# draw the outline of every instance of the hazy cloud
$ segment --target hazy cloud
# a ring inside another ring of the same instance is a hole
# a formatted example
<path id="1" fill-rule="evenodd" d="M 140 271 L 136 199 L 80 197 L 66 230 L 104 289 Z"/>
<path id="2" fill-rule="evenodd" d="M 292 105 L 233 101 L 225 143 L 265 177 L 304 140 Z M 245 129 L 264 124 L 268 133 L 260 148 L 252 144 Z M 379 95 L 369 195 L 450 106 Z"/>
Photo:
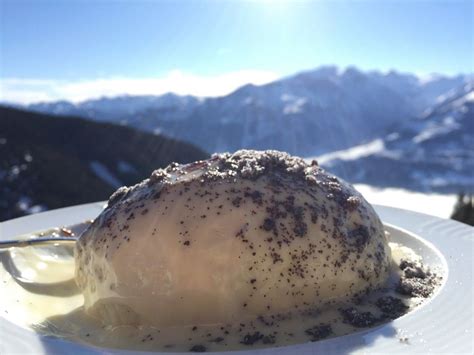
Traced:
<path id="1" fill-rule="evenodd" d="M 250 83 L 258 85 L 264 84 L 278 79 L 279 75 L 275 72 L 258 70 L 243 70 L 212 76 L 195 75 L 178 70 L 173 70 L 163 77 L 147 78 L 112 77 L 86 80 L 69 81 L 57 80 L 47 80 L 7 78 L 0 81 L 0 100 L 4 102 L 29 103 L 43 101 L 67 100 L 77 102 L 92 98 L 96 98 L 104 96 L 131 95 L 159 95 L 170 92 L 182 95 L 188 94 L 201 97 L 209 97 L 226 95 L 243 85 Z"/>

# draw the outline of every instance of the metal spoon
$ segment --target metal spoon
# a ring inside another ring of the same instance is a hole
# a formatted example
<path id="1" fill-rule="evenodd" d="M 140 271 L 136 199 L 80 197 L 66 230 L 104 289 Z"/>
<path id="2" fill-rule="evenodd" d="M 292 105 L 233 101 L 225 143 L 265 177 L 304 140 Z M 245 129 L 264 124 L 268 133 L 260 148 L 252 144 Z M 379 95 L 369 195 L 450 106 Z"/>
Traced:
<path id="1" fill-rule="evenodd" d="M 51 284 L 42 284 L 24 277 L 21 270 L 16 266 L 11 254 L 11 248 L 31 247 L 40 246 L 71 247 L 76 243 L 83 231 L 90 225 L 91 221 L 84 222 L 69 226 L 49 229 L 29 237 L 19 235 L 18 239 L 8 240 L 0 240 L 0 267 L 2 266 L 21 287 L 26 288 L 31 292 L 46 294 L 50 292 L 54 292 L 54 294 L 61 294 L 65 297 L 70 296 L 69 292 L 76 292 L 68 285 L 76 283 L 73 279 Z"/>
<path id="2" fill-rule="evenodd" d="M 90 225 L 92 221 L 87 221 L 80 223 L 64 227 L 60 227 L 48 230 L 34 236 L 34 238 L 25 238 L 10 240 L 0 240 L 0 250 L 15 247 L 40 246 L 43 245 L 53 245 L 57 246 L 62 245 L 70 245 L 76 242 L 84 230 Z"/>
<path id="3" fill-rule="evenodd" d="M 32 239 L 16 240 L 8 240 L 0 241 L 0 249 L 5 249 L 13 247 L 22 247 L 42 245 L 51 245 L 68 244 L 75 243 L 79 238 L 74 236 L 70 236 L 68 237 L 40 237 Z"/>

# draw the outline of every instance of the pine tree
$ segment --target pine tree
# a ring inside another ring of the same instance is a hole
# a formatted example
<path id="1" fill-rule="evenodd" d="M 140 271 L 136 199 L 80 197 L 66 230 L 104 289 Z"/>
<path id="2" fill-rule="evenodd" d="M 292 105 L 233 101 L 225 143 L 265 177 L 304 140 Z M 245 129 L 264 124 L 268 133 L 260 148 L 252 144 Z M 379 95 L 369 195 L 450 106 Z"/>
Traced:
<path id="1" fill-rule="evenodd" d="M 472 194 L 466 195 L 462 192 L 458 195 L 458 199 L 453 212 L 450 218 L 464 223 L 469 225 L 474 226 L 474 219 L 473 196 Z"/>

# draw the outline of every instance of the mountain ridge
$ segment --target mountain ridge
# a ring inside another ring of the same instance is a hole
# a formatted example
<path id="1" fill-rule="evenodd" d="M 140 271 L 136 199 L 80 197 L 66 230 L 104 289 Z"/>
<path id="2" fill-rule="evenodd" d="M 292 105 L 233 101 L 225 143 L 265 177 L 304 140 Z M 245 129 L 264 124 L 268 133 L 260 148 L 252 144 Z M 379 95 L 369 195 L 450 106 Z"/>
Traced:
<path id="1" fill-rule="evenodd" d="M 161 96 L 123 96 L 90 100 L 75 104 L 64 102 L 27 105 L 26 109 L 54 114 L 71 114 L 95 120 L 112 122 L 159 134 L 163 134 L 193 143 L 208 151 L 232 151 L 242 148 L 277 149 L 300 155 L 315 155 L 346 148 L 380 136 L 388 126 L 400 120 L 408 120 L 418 115 L 435 103 L 437 97 L 462 84 L 469 79 L 469 75 L 450 76 L 437 75 L 428 80 L 409 73 L 365 71 L 350 67 L 343 70 L 333 66 L 327 66 L 295 74 L 264 85 L 247 84 L 225 96 L 202 99 L 190 96 L 181 96 L 169 93 Z M 332 136 L 326 132 L 338 132 L 339 136 Z"/>

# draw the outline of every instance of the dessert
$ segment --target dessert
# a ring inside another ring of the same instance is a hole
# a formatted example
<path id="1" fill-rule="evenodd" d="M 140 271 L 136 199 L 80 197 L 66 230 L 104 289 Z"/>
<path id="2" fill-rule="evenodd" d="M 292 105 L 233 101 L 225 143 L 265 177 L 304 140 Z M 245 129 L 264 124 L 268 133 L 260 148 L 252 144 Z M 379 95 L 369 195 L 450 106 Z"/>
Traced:
<path id="1" fill-rule="evenodd" d="M 280 152 L 242 150 L 232 154 L 214 155 L 211 159 L 186 165 L 174 164 L 154 172 L 150 178 L 130 188 L 121 188 L 111 196 L 106 208 L 80 237 L 75 250 L 77 283 L 84 296 L 85 311 L 107 325 L 188 326 L 200 324 L 230 324 L 260 317 L 328 306 L 344 302 L 377 289 L 385 284 L 391 268 L 390 250 L 381 222 L 373 209 L 352 186 L 321 169 L 316 162 L 309 164 L 303 160 Z"/>

